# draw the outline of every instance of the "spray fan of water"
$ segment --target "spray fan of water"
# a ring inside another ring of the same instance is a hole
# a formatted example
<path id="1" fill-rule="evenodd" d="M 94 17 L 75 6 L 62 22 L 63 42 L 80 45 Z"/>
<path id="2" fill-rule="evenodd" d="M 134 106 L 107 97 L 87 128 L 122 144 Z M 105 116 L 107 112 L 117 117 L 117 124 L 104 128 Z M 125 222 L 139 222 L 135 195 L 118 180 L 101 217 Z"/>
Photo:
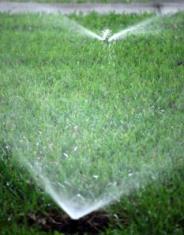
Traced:
<path id="1" fill-rule="evenodd" d="M 98 34 L 85 27 L 74 21 L 64 16 L 60 17 L 60 20 L 51 23 L 56 27 L 62 27 L 66 28 L 73 33 L 77 33 L 83 36 L 100 41 L 104 41 L 110 43 L 125 39 L 129 36 L 133 35 L 150 34 L 154 34 L 158 33 L 162 30 L 163 30 L 162 24 L 164 20 L 164 18 L 166 18 L 173 15 L 175 13 L 168 13 L 170 14 L 157 15 L 149 18 L 138 23 L 134 25 L 129 26 L 129 27 L 119 31 L 119 32 L 112 34 L 111 30 L 110 29 L 106 29 L 102 30 L 101 34 L 98 35 Z"/>
<path id="2" fill-rule="evenodd" d="M 65 28 L 71 34 L 79 35 L 92 39 L 104 42 L 111 43 L 121 40 L 125 40 L 128 37 L 132 35 L 137 35 L 154 34 L 158 33 L 164 30 L 163 23 L 165 19 L 175 14 L 174 11 L 173 13 L 169 13 L 160 15 L 153 16 L 148 18 L 147 19 L 130 26 L 115 33 L 112 33 L 111 29 L 105 29 L 100 32 L 100 34 L 98 34 L 67 17 L 62 15 L 58 15 L 58 18 L 52 18 L 52 16 L 48 16 L 47 21 L 46 21 L 42 18 L 40 18 L 40 22 L 47 27 L 49 25 L 56 28 L 61 29 L 61 30 Z"/>
<path id="3" fill-rule="evenodd" d="M 103 105 L 103 101 L 99 101 L 98 105 L 94 104 L 91 100 L 80 97 L 76 100 L 70 101 L 67 96 L 63 96 L 58 100 L 57 90 L 51 93 L 43 93 L 43 84 L 34 84 L 34 81 L 24 79 L 20 77 L 21 81 L 15 96 L 8 94 L 6 98 L 6 106 L 4 111 L 2 110 L 0 118 L 3 125 L 2 135 L 11 146 L 14 158 L 26 167 L 35 180 L 67 214 L 74 219 L 78 219 L 85 215 L 106 205 L 115 200 L 117 200 L 123 195 L 127 195 L 136 189 L 143 187 L 152 180 L 156 180 L 162 170 L 167 168 L 169 170 L 172 165 L 172 157 L 166 152 L 164 157 L 158 155 L 162 150 L 162 143 L 157 145 L 158 152 L 156 161 L 152 157 L 155 153 L 155 142 L 150 146 L 144 147 L 153 137 L 153 128 L 147 124 L 153 112 L 151 106 L 133 113 L 127 112 L 131 107 L 110 108 Z M 155 17 L 111 36 L 109 31 L 105 31 L 103 37 L 97 35 L 81 26 L 75 24 L 66 19 L 65 25 L 69 25 L 88 36 L 100 40 L 107 40 L 110 42 L 125 38 L 128 34 L 138 34 L 146 31 L 144 30 L 159 18 Z M 13 83 L 11 79 L 5 78 L 5 82 L 11 87 Z M 133 140 L 137 134 L 144 136 L 137 141 Z M 137 161 L 138 151 L 141 153 Z M 20 95 L 22 90 L 24 90 L 24 95 Z M 159 129 L 156 122 L 155 129 Z M 112 107 L 116 107 L 115 103 Z"/>

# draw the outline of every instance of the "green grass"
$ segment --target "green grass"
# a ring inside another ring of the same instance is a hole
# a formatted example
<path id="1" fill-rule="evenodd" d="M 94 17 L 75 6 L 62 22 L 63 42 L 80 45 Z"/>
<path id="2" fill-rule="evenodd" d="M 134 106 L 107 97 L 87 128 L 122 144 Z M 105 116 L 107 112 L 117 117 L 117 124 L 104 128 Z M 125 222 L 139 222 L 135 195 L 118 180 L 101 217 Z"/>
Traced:
<path id="1" fill-rule="evenodd" d="M 0 140 L 1 146 L 0 179 L 0 234 L 45 234 L 37 228 L 31 228 L 26 225 L 26 221 L 21 225 L 17 223 L 20 217 L 25 217 L 28 212 L 47 211 L 50 207 L 57 208 L 50 198 L 36 186 L 26 170 L 23 163 L 27 160 L 31 162 L 36 160 L 51 167 L 44 169 L 47 175 L 53 170 L 58 174 L 51 174 L 53 181 L 60 179 L 67 181 L 71 184 L 70 194 L 78 192 L 87 197 L 91 197 L 88 185 L 92 187 L 95 198 L 105 191 L 111 190 L 113 195 L 117 195 L 124 177 L 127 187 L 125 193 L 140 184 L 140 189 L 124 197 L 120 201 L 108 209 L 110 214 L 114 213 L 121 214 L 125 219 L 126 223 L 113 224 L 104 234 L 183 234 L 183 213 L 184 209 L 183 200 L 184 192 L 183 181 L 184 177 L 183 171 L 184 93 L 184 67 L 178 63 L 183 61 L 184 48 L 183 44 L 184 34 L 182 29 L 183 25 L 183 12 L 164 21 L 165 29 L 160 34 L 132 36 L 111 46 L 74 34 L 62 26 L 62 17 L 55 15 L 14 15 L 0 14 Z M 114 15 L 100 16 L 94 13 L 86 16 L 70 16 L 75 20 L 98 33 L 104 28 L 109 27 L 115 32 L 150 16 L 147 15 Z M 129 182 L 127 175 L 130 171 L 135 173 L 133 180 Z M 110 181 L 120 185 L 118 188 L 111 186 L 106 186 Z M 95 181 L 92 175 L 98 175 L 100 180 Z M 78 151 L 73 151 L 76 146 Z"/>

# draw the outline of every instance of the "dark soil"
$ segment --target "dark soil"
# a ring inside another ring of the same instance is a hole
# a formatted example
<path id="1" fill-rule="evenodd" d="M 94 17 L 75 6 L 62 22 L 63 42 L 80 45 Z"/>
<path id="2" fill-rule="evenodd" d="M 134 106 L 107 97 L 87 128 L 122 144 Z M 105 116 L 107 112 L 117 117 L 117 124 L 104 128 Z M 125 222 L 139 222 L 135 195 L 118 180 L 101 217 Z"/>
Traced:
<path id="1" fill-rule="evenodd" d="M 177 64 L 175 65 L 180 66 L 184 66 L 184 60 L 182 61 L 177 61 Z"/>
<path id="2" fill-rule="evenodd" d="M 108 225 L 110 221 L 108 215 L 103 212 L 94 213 L 90 215 L 86 216 L 81 219 L 77 220 L 73 220 L 68 217 L 68 216 L 61 214 L 59 214 L 53 211 L 46 214 L 31 214 L 31 212 L 28 216 L 28 221 L 29 225 L 36 225 L 38 226 L 45 231 L 57 231 L 61 232 L 65 234 L 81 234 L 81 235 L 85 233 L 92 234 L 96 234 L 101 231 L 108 227 Z"/>
<path id="3" fill-rule="evenodd" d="M 76 234 L 81 235 L 85 234 L 96 235 L 101 232 L 108 228 L 112 223 L 115 224 L 127 224 L 127 218 L 122 219 L 121 217 L 116 214 L 117 215 L 110 215 L 106 212 L 102 211 L 95 212 L 88 215 L 78 220 L 73 220 L 66 215 L 62 213 L 59 214 L 58 211 L 53 210 L 46 213 L 30 213 L 27 215 L 27 219 L 26 219 L 29 226 L 36 226 L 40 228 L 42 230 L 47 232 L 52 231 L 56 231 L 66 234 L 64 235 L 69 235 Z"/>

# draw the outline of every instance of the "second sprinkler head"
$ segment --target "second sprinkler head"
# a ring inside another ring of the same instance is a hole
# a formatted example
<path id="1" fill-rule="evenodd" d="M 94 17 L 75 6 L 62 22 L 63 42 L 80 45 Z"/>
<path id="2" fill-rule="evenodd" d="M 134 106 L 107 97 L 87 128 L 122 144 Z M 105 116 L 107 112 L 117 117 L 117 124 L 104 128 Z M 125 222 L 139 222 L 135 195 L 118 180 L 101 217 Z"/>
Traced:
<path id="1" fill-rule="evenodd" d="M 109 39 L 112 34 L 112 31 L 110 29 L 107 29 L 103 30 L 101 34 L 102 40 L 102 41 L 109 42 Z"/>

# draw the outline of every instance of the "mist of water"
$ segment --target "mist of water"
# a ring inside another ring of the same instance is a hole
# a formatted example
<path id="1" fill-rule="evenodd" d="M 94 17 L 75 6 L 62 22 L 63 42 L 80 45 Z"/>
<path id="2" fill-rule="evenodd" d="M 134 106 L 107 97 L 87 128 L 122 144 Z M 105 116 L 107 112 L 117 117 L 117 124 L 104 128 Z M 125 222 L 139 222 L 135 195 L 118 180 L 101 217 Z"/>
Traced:
<path id="1" fill-rule="evenodd" d="M 142 21 L 142 22 L 129 27 L 126 29 L 119 31 L 121 32 L 116 33 L 109 38 L 108 41 L 111 42 L 124 39 L 129 36 L 131 35 L 135 35 L 148 33 L 153 32 L 155 33 L 155 30 L 150 30 L 149 27 L 150 26 L 157 20 L 158 20 L 158 17 L 152 17 L 152 18 Z"/>
<path id="2" fill-rule="evenodd" d="M 14 77 L 3 76 L 1 83 L 8 88 L 8 92 L 2 96 L 2 103 L 0 117 L 2 128 L 1 136 L 10 144 L 14 158 L 18 160 L 30 173 L 37 184 L 41 186 L 46 193 L 73 219 L 78 219 L 118 199 L 123 195 L 127 195 L 155 180 L 159 179 L 161 173 L 166 170 L 169 171 L 172 167 L 172 159 L 176 154 L 170 150 L 177 145 L 172 139 L 169 145 L 167 142 L 169 138 L 165 138 L 167 129 L 164 124 L 164 133 L 155 133 L 154 130 L 162 131 L 161 124 L 156 122 L 149 123 L 153 118 L 154 108 L 152 103 L 141 106 L 135 111 L 136 107 L 132 108 L 131 103 L 127 102 L 127 107 L 117 107 L 116 99 L 121 99 L 121 96 L 114 96 L 110 97 L 111 106 L 117 109 L 109 111 L 109 107 L 105 106 L 103 99 L 99 99 L 98 105 L 82 94 L 77 93 L 77 98 L 73 99 L 67 96 L 66 91 L 63 95 L 58 88 L 57 84 L 50 89 L 46 90 L 43 83 L 38 80 L 27 79 L 19 73 L 17 85 L 15 88 L 15 81 Z M 109 38 L 110 41 L 121 39 L 132 33 L 137 33 L 149 26 L 156 18 L 152 18 L 148 20 L 118 33 Z M 98 39 L 98 35 L 94 34 L 81 26 L 77 25 L 70 21 L 66 20 L 64 25 L 70 25 L 71 28 L 90 37 Z M 168 122 L 163 113 L 163 118 L 162 123 Z M 157 141 L 159 135 L 162 135 L 162 140 Z M 169 149 L 163 149 L 163 146 L 169 146 Z"/>
<path id="3" fill-rule="evenodd" d="M 143 123 L 152 113 L 151 107 L 146 111 L 135 114 L 130 116 L 116 127 L 111 127 L 110 123 L 104 128 L 104 122 L 113 121 L 110 113 L 108 117 L 108 111 L 104 112 L 104 107 L 102 106 L 91 113 L 85 113 L 78 102 L 70 104 L 65 99 L 65 112 L 57 111 L 57 103 L 52 102 L 53 94 L 47 98 L 47 103 L 43 98 L 37 85 L 36 93 L 40 96 L 35 99 L 36 95 L 31 93 L 34 89 L 27 84 L 26 100 L 24 97 L 9 97 L 8 111 L 6 107 L 6 116 L 1 118 L 3 125 L 8 129 L 1 133 L 6 141 L 10 144 L 14 159 L 26 168 L 35 181 L 57 204 L 62 209 L 73 219 L 78 219 L 117 200 L 122 196 L 125 196 L 155 180 L 159 179 L 161 173 L 172 168 L 172 154 L 161 156 L 158 151 L 156 159 L 152 157 L 155 153 L 155 149 L 161 149 L 160 145 L 147 149 L 144 155 L 137 156 L 136 151 L 151 137 L 152 140 L 152 128 L 147 128 L 144 138 L 137 141 L 127 142 L 127 135 L 131 135 L 138 132 L 145 132 Z M 91 104 L 85 108 L 92 109 Z M 114 122 L 117 121 L 114 114 Z M 69 116 L 65 115 L 69 112 Z"/>
<path id="4" fill-rule="evenodd" d="M 45 176 L 43 171 L 39 164 L 34 162 L 33 166 L 30 162 L 26 162 L 25 166 L 35 180 L 37 184 L 38 184 L 44 189 L 46 193 L 50 195 L 50 196 L 60 208 L 64 210 L 72 219 L 78 219 L 106 205 L 110 202 L 107 198 L 94 199 L 93 201 L 90 201 L 86 198 L 82 198 L 81 194 L 73 195 L 68 195 L 68 193 L 63 194 L 63 190 L 62 188 L 59 184 L 55 184 L 58 186 L 54 186 L 53 182 L 50 181 L 49 176 L 47 177 Z"/>
<path id="5" fill-rule="evenodd" d="M 159 21 L 157 20 L 161 18 L 159 16 L 155 16 L 138 23 L 125 29 L 121 30 L 121 31 L 116 33 L 111 36 L 109 32 L 111 31 L 108 29 L 102 31 L 102 35 L 98 35 L 98 34 L 92 31 L 76 22 L 64 16 L 62 16 L 61 23 L 59 24 L 65 27 L 72 32 L 75 32 L 79 34 L 90 38 L 99 40 L 100 41 L 106 41 L 111 42 L 124 39 L 130 35 L 143 34 L 153 32 L 155 32 L 155 30 L 152 26 L 152 30 L 150 29 L 149 29 L 155 21 Z M 157 24 L 157 28 L 158 30 L 158 26 Z"/>
<path id="6" fill-rule="evenodd" d="M 100 41 L 105 41 L 110 43 L 113 42 L 120 40 L 126 39 L 127 37 L 131 35 L 148 34 L 154 34 L 160 32 L 163 28 L 162 29 L 162 24 L 165 18 L 174 14 L 176 14 L 174 12 L 162 15 L 157 15 L 144 20 L 128 27 L 118 32 L 111 35 L 111 30 L 109 29 L 102 30 L 101 34 L 100 35 L 95 32 L 94 32 L 86 27 L 67 17 L 62 15 L 58 15 L 58 18 L 52 18 L 52 16 L 49 16 L 51 20 L 47 19 L 47 21 L 43 23 L 46 25 L 52 25 L 53 27 L 57 27 L 61 29 L 64 28 L 71 34 L 76 33 L 82 36 L 83 36 Z"/>
<path id="7" fill-rule="evenodd" d="M 102 37 L 96 33 L 80 24 L 77 22 L 63 15 L 59 14 L 56 18 L 55 15 L 48 15 L 46 20 L 44 17 L 41 17 L 40 19 L 41 23 L 46 26 L 46 27 L 50 25 L 51 26 L 57 28 L 61 30 L 64 29 L 68 31 L 68 33 L 74 34 L 74 33 L 79 35 L 84 36 L 89 38 L 98 40 L 102 40 Z"/>
<path id="8" fill-rule="evenodd" d="M 57 112 L 57 99 L 53 104 L 52 100 L 55 92 L 47 97 L 46 102 L 41 94 L 43 88 L 38 85 L 35 91 L 35 85 L 28 86 L 27 82 L 32 83 L 31 80 L 22 80 L 24 91 L 27 84 L 27 89 L 23 97 L 17 97 L 11 96 L 6 98 L 8 105 L 6 108 L 6 116 L 0 118 L 6 129 L 1 134 L 10 145 L 13 156 L 18 163 L 25 167 L 38 185 L 73 219 L 78 219 L 117 200 L 122 196 L 128 195 L 139 188 L 144 187 L 150 182 L 159 178 L 162 171 L 169 170 L 172 165 L 172 157 L 162 156 L 155 159 L 152 156 L 155 150 L 151 148 L 147 150 L 145 156 L 139 156 L 139 162 L 135 161 L 137 156 L 136 149 L 148 139 L 153 134 L 148 129 L 144 138 L 138 141 L 126 142 L 127 135 L 131 135 L 142 129 L 142 123 L 145 123 L 145 116 L 152 115 L 151 107 L 145 112 L 129 116 L 127 121 L 124 121 L 116 127 L 103 127 L 105 122 L 112 121 L 111 113 L 108 117 L 108 111 L 104 112 L 104 107 L 102 106 L 91 113 L 85 113 L 78 102 L 70 104 L 65 99 L 65 112 Z M 86 106 L 87 110 L 92 108 L 90 104 Z M 113 118 L 116 123 L 115 113 Z M 112 148 L 114 153 L 110 153 Z M 70 114 L 67 118 L 66 113 Z"/>
<path id="9" fill-rule="evenodd" d="M 62 25 L 63 25 L 69 29 L 74 32 L 76 32 L 87 37 L 99 40 L 103 40 L 101 39 L 103 38 L 94 32 L 85 27 L 74 21 L 64 16 L 62 16 Z"/>
<path id="10" fill-rule="evenodd" d="M 102 35 L 99 35 L 83 26 L 82 26 L 74 21 L 70 20 L 69 18 L 63 17 L 63 25 L 67 26 L 71 31 L 80 33 L 82 35 L 86 36 L 90 38 L 96 39 L 100 41 L 107 41 L 110 43 L 116 41 L 125 39 L 129 36 L 131 35 L 148 34 L 155 34 L 161 31 L 162 27 L 162 23 L 165 17 L 171 16 L 176 13 L 172 12 L 174 13 L 170 13 L 162 15 L 157 15 L 142 21 L 138 23 L 120 31 L 112 35 L 110 35 L 111 30 L 107 29 L 102 31 Z"/>
<path id="11" fill-rule="evenodd" d="M 112 203 L 119 200 L 123 196 L 127 196 L 137 190 L 144 187 L 151 182 L 159 179 L 159 175 L 164 171 L 170 171 L 172 168 L 172 163 L 169 160 L 165 161 L 158 161 L 156 167 L 149 164 L 143 165 L 141 171 L 137 173 L 129 173 L 122 181 L 123 183 L 118 185 L 113 183 L 108 189 L 109 191 L 103 194 L 99 197 L 90 198 L 81 196 L 83 195 L 77 194 L 63 193 L 63 187 L 61 187 L 61 184 L 56 184 L 60 182 L 52 182 L 50 175 L 46 176 L 39 164 L 34 162 L 34 165 L 30 164 L 30 162 L 25 165 L 27 169 L 35 180 L 35 182 L 41 186 L 44 190 L 62 210 L 64 210 L 72 219 L 76 220 L 81 218 L 86 215 L 87 215 Z M 92 191 L 91 193 L 95 196 L 96 192 Z"/>

